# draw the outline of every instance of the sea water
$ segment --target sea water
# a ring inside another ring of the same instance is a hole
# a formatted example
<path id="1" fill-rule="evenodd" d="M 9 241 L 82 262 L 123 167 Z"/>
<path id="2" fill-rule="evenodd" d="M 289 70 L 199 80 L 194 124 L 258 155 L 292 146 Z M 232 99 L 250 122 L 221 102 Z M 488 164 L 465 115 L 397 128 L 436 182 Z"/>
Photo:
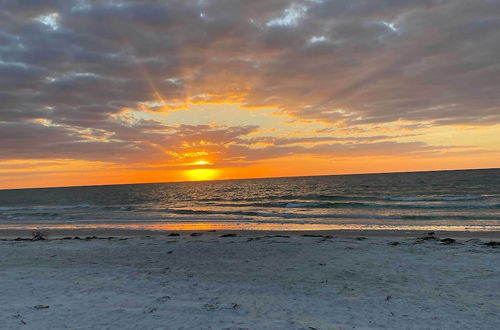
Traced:
<path id="1" fill-rule="evenodd" d="M 500 169 L 448 171 L 279 178 L 194 182 L 139 184 L 31 189 L 0 190 L 0 229 L 37 228 L 119 228 L 169 230 L 176 229 L 231 229 L 308 230 L 315 229 L 453 230 L 488 231 L 500 230 Z"/>

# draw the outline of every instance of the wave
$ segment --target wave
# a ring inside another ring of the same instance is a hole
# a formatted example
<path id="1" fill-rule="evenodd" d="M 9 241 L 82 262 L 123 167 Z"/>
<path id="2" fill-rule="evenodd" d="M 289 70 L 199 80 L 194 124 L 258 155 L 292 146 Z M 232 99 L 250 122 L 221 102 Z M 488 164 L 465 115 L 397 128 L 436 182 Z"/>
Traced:
<path id="1" fill-rule="evenodd" d="M 28 217 L 8 217 L 0 220 L 0 224 L 4 221 L 10 222 L 15 221 L 20 221 L 34 223 L 60 223 L 71 224 L 90 223 L 140 222 L 156 221 L 159 222 L 193 221 L 208 222 L 217 221 L 230 222 L 234 221 L 255 222 L 278 221 L 285 223 L 294 223 L 297 221 L 304 221 L 312 223 L 319 223 L 322 221 L 328 221 L 324 223 L 337 223 L 337 221 L 360 221 L 364 220 L 383 221 L 401 221 L 411 223 L 415 221 L 456 221 L 460 222 L 467 221 L 473 221 L 474 223 L 482 221 L 500 221 L 500 216 L 475 215 L 380 215 L 357 213 L 331 214 L 311 214 L 284 212 L 275 213 L 271 212 L 220 211 L 200 210 L 193 210 L 185 209 L 179 210 L 171 209 L 164 211 L 163 215 L 146 213 L 125 217 L 118 215 L 112 217 L 96 218 L 92 216 L 80 217 L 66 216 L 44 218 Z"/>
<path id="2" fill-rule="evenodd" d="M 237 216 L 252 217 L 255 221 L 259 218 L 303 219 L 369 219 L 392 220 L 476 220 L 480 219 L 485 220 L 500 220 L 500 215 L 466 215 L 462 214 L 414 215 L 397 214 L 391 215 L 369 214 L 361 213 L 323 213 L 319 214 L 315 213 L 298 213 L 282 211 L 268 212 L 264 211 L 232 210 L 214 210 L 200 209 L 196 210 L 190 209 L 184 209 L 166 208 L 159 210 L 155 210 L 155 212 L 161 212 L 165 214 L 188 215 L 187 216 L 191 215 L 195 216 L 199 215 L 210 216 Z"/>
<path id="3" fill-rule="evenodd" d="M 290 208 L 311 209 L 352 208 L 369 208 L 414 209 L 495 209 L 500 208 L 500 204 L 467 204 L 445 203 L 434 204 L 414 203 L 402 203 L 352 202 L 309 202 L 287 201 L 282 202 L 273 202 L 251 203 L 227 203 L 213 204 L 211 205 L 222 207 L 249 207 L 272 208 Z"/>
<path id="4" fill-rule="evenodd" d="M 276 195 L 257 197 L 228 198 L 216 197 L 218 198 L 209 198 L 199 199 L 196 201 L 205 202 L 246 202 L 259 201 L 290 200 L 319 200 L 317 201 L 327 200 L 325 201 L 334 200 L 344 201 L 351 200 L 379 200 L 379 198 L 374 196 L 360 196 L 338 195 L 311 194 L 294 195 L 287 194 L 282 195 Z"/>
<path id="5" fill-rule="evenodd" d="M 247 203 L 219 203 L 207 208 L 196 209 L 176 207 L 166 207 L 137 206 L 133 207 L 124 205 L 106 206 L 92 205 L 88 204 L 55 206 L 38 206 L 0 207 L 0 217 L 7 218 L 31 218 L 35 217 L 46 218 L 52 218 L 59 217 L 63 218 L 88 217 L 92 215 L 101 217 L 112 218 L 118 216 L 124 212 L 133 211 L 137 215 L 152 213 L 166 213 L 184 215 L 228 215 L 239 216 L 300 218 L 321 217 L 337 218 L 342 217 L 349 217 L 357 211 L 369 213 L 371 208 L 376 216 L 385 210 L 412 210 L 436 210 L 450 211 L 456 213 L 463 211 L 484 210 L 490 210 L 500 220 L 496 210 L 500 209 L 500 203 L 456 203 L 452 201 L 447 203 L 399 202 L 392 203 L 382 202 L 357 202 L 353 201 L 337 202 L 328 201 L 318 202 L 284 201 L 275 202 Z M 428 215 L 408 215 L 403 214 L 395 216 L 402 219 L 413 220 L 425 219 Z M 323 210 L 321 215 L 313 214 L 314 210 Z M 462 215 L 458 214 L 451 219 L 461 219 Z M 434 215 L 438 218 L 443 219 L 443 215 Z M 333 210 L 331 212 L 325 211 L 329 209 Z M 475 214 L 480 217 L 484 215 Z"/>
<path id="6" fill-rule="evenodd" d="M 387 208 L 410 209 L 457 209 L 461 210 L 468 209 L 500 209 L 500 204 L 444 204 L 446 203 L 438 204 L 380 204 L 366 203 L 370 207 L 383 207 Z"/>
<path id="7" fill-rule="evenodd" d="M 318 206 L 321 204 L 315 203 L 296 203 L 290 202 L 285 205 L 286 208 L 302 208 L 313 207 L 313 208 Z"/>
<path id="8" fill-rule="evenodd" d="M 188 214 L 186 215 L 194 214 L 198 214 L 215 215 L 219 214 L 230 215 L 237 215 L 254 216 L 258 216 L 259 214 L 258 212 L 250 211 L 222 211 L 206 210 L 202 210 L 180 209 L 173 209 L 168 208 L 161 210 L 161 211 L 169 213 L 178 214 Z"/>
<path id="9" fill-rule="evenodd" d="M 392 201 L 406 201 L 410 202 L 419 201 L 431 201 L 429 202 L 436 201 L 465 201 L 480 200 L 484 200 L 488 199 L 489 196 L 432 196 L 428 197 L 386 197 L 382 198 L 385 200 Z"/>
<path id="10" fill-rule="evenodd" d="M 302 195 L 288 194 L 283 195 L 268 196 L 256 197 L 228 198 L 219 197 L 213 198 L 198 199 L 199 202 L 251 202 L 270 201 L 271 204 L 274 201 L 334 201 L 363 201 L 367 202 L 378 201 L 389 201 L 412 202 L 416 202 L 420 201 L 425 202 L 444 202 L 449 201 L 451 202 L 487 200 L 494 198 L 495 197 L 490 195 L 470 196 L 417 196 L 413 197 L 405 196 L 386 196 L 382 197 L 376 196 L 364 196 L 315 194 L 306 194 Z"/>
<path id="11" fill-rule="evenodd" d="M 56 210 L 75 210 L 79 209 L 98 210 L 122 210 L 127 211 L 135 209 L 131 206 L 125 206 L 121 205 L 113 206 L 104 206 L 85 204 L 80 204 L 76 205 L 58 205 L 28 206 L 12 206 L 0 207 L 0 211 L 33 211 Z"/>
<path id="12" fill-rule="evenodd" d="M 216 198 L 189 200 L 187 202 L 200 202 L 205 205 L 210 205 L 224 207 L 238 207 L 303 208 L 318 208 L 373 207 L 378 208 L 382 207 L 397 208 L 499 208 L 500 204 L 492 203 L 499 200 L 493 196 L 421 196 L 415 197 L 393 196 L 380 197 L 368 196 L 326 195 L 319 194 L 293 195 L 286 195 L 244 198 Z M 66 205 L 0 206 L 0 212 L 4 211 L 31 211 L 38 212 L 64 210 L 90 210 L 129 211 L 133 210 L 140 211 L 154 210 L 162 205 L 157 203 L 138 205 L 98 205 L 82 203 L 84 204 Z M 416 202 L 437 202 L 435 203 L 414 203 Z M 470 203 L 475 201 L 481 201 L 481 203 Z M 175 205 L 176 201 L 173 201 L 171 205 Z M 468 203 L 455 203 L 457 202 L 470 202 Z"/>

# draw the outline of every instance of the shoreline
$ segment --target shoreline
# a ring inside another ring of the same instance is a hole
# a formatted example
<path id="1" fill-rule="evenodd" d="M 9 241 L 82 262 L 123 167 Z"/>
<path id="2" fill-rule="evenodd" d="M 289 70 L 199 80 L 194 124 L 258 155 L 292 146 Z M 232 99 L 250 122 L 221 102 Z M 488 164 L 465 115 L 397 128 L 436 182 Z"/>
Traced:
<path id="1" fill-rule="evenodd" d="M 431 232 L 437 238 L 450 238 L 462 240 L 473 239 L 500 239 L 500 231 L 466 231 L 412 230 L 253 230 L 235 230 L 223 229 L 212 230 L 208 229 L 192 230 L 159 230 L 137 229 L 109 228 L 91 228 L 49 229 L 40 228 L 36 229 L 0 229 L 0 240 L 29 239 L 33 238 L 36 232 L 40 232 L 46 240 L 78 237 L 79 238 L 133 238 L 148 237 L 167 238 L 176 234 L 182 237 L 200 236 L 211 238 L 219 237 L 222 235 L 233 235 L 249 238 L 263 236 L 271 236 L 284 235 L 292 237 L 307 236 L 330 236 L 333 238 L 357 238 L 361 237 L 366 238 L 416 238 L 428 236 Z"/>

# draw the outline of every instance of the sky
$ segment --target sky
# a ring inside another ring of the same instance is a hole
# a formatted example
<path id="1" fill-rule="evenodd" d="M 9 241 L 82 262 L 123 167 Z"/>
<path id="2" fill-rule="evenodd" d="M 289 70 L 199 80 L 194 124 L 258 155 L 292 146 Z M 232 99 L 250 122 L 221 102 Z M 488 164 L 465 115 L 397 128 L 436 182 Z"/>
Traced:
<path id="1" fill-rule="evenodd" d="M 0 0 L 0 188 L 38 187 L 336 174 L 500 167 L 500 0 L 182 0 L 176 1 Z"/>

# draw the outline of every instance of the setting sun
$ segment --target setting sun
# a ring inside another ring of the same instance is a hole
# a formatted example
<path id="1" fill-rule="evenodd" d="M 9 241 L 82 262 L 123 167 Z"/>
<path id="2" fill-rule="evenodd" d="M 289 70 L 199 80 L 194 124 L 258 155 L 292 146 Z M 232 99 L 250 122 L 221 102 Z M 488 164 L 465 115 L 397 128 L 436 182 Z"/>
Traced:
<path id="1" fill-rule="evenodd" d="M 198 181 L 213 180 L 217 178 L 219 174 L 220 171 L 216 169 L 210 169 L 202 168 L 204 169 L 199 169 L 185 170 L 184 175 L 191 181 Z"/>

